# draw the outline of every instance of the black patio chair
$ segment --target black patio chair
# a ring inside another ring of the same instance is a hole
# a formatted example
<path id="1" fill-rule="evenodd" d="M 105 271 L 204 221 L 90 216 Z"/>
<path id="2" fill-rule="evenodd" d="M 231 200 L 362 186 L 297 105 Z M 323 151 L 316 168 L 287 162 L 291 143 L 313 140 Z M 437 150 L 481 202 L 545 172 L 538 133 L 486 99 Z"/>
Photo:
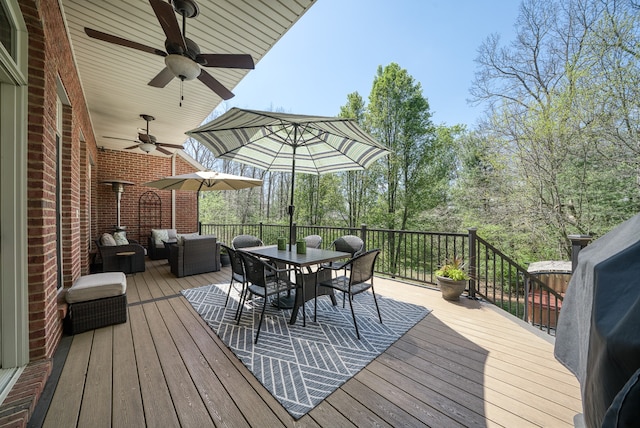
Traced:
<path id="1" fill-rule="evenodd" d="M 306 247 L 309 248 L 319 249 L 321 246 L 323 241 L 321 236 L 317 235 L 309 235 L 303 238 L 304 239 L 306 243 Z"/>
<path id="2" fill-rule="evenodd" d="M 359 237 L 355 235 L 345 235 L 340 237 L 333 241 L 329 248 L 333 250 L 338 251 L 346 252 L 350 253 L 352 258 L 358 255 L 364 251 L 364 241 Z M 339 269 L 346 266 L 347 262 L 332 262 L 330 267 Z"/>
<path id="3" fill-rule="evenodd" d="M 229 256 L 232 271 L 231 276 L 227 297 L 225 303 L 225 307 L 227 306 L 231 290 L 233 286 L 234 282 L 240 284 L 241 288 L 239 291 L 240 300 L 241 300 L 246 290 L 246 280 L 245 276 L 243 263 L 241 257 L 236 250 L 230 247 L 225 244 L 221 244 L 221 247 L 226 251 Z M 235 318 L 238 318 L 239 306 L 237 307 Z"/>
<path id="4" fill-rule="evenodd" d="M 329 248 L 333 250 L 350 253 L 352 258 L 360 254 L 364 251 L 364 241 L 359 236 L 353 235 L 344 235 L 333 241 Z M 349 267 L 346 261 L 333 261 L 325 266 L 335 270 L 335 273 L 341 269 L 345 269 L 345 276 Z M 346 294 L 343 294 L 343 308 L 345 305 L 345 300 Z"/>
<path id="5" fill-rule="evenodd" d="M 382 321 L 373 285 L 373 276 L 375 263 L 380 252 L 380 249 L 373 249 L 353 257 L 342 266 L 337 268 L 328 266 L 322 267 L 319 272 L 326 269 L 337 270 L 341 270 L 346 267 L 345 274 L 323 281 L 316 283 L 316 296 L 317 294 L 317 287 L 323 286 L 338 290 L 349 296 L 350 307 L 357 336 L 360 339 L 359 331 L 353 306 L 353 296 L 370 289 L 372 293 L 380 322 Z M 316 297 L 314 309 L 314 322 L 317 318 L 317 299 Z"/>
<path id="6" fill-rule="evenodd" d="M 235 236 L 232 240 L 231 245 L 236 250 L 249 247 L 260 246 L 264 245 L 263 241 L 256 236 L 243 234 L 244 235 L 239 235 Z"/>
<path id="7" fill-rule="evenodd" d="M 245 277 L 247 284 L 245 292 L 240 302 L 239 311 L 237 322 L 239 325 L 242 314 L 243 308 L 249 294 L 263 298 L 263 306 L 258 326 L 254 343 L 257 343 L 263 321 L 267 303 L 270 297 L 275 295 L 278 303 L 280 293 L 295 290 L 296 284 L 290 280 L 291 274 L 295 269 L 291 268 L 278 268 L 264 260 L 245 251 L 237 251 L 243 262 Z"/>

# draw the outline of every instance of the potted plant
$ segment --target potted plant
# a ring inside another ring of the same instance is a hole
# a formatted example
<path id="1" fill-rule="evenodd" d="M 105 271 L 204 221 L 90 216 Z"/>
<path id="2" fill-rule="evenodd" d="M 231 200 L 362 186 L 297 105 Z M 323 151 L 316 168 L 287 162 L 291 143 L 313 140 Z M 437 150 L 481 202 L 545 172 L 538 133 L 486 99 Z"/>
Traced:
<path id="1" fill-rule="evenodd" d="M 222 267 L 225 267 L 230 265 L 231 264 L 230 259 L 230 257 L 225 248 L 222 248 L 220 251 L 220 262 Z"/>
<path id="2" fill-rule="evenodd" d="M 462 258 L 454 256 L 452 259 L 446 260 L 442 266 L 435 272 L 437 282 L 441 290 L 443 298 L 447 300 L 458 300 L 460 296 L 466 288 L 469 277 L 466 271 Z"/>

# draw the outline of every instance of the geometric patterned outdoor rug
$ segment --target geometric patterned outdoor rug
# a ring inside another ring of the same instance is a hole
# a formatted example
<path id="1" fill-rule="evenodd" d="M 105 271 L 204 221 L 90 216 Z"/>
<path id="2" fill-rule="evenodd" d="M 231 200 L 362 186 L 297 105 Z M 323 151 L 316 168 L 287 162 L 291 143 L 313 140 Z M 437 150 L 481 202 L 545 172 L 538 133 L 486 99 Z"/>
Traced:
<path id="1" fill-rule="evenodd" d="M 356 295 L 353 302 L 360 332 L 361 340 L 357 340 L 348 303 L 342 309 L 342 295 L 337 295 L 338 306 L 332 306 L 329 297 L 321 296 L 318 301 L 318 323 L 313 323 L 313 299 L 306 303 L 307 327 L 303 327 L 301 309 L 295 325 L 289 325 L 291 310 L 280 310 L 268 304 L 257 346 L 253 344 L 262 306 L 262 299 L 254 297 L 254 301 L 246 303 L 239 326 L 234 319 L 239 299 L 237 290 L 232 289 L 228 307 L 224 306 L 229 283 L 182 290 L 183 294 L 194 308 L 222 340 L 265 387 L 296 420 L 303 416 L 390 346 L 408 330 L 427 315 L 430 311 L 422 306 L 398 301 L 377 295 L 383 324 L 380 324 L 371 293 L 367 292 Z"/>

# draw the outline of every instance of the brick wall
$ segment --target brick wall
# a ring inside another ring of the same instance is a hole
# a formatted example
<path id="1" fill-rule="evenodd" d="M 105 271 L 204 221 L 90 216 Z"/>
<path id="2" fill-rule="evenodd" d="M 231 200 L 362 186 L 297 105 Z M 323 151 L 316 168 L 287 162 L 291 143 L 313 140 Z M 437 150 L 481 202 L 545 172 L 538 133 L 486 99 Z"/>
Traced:
<path id="1" fill-rule="evenodd" d="M 97 220 L 96 237 L 105 232 L 112 232 L 117 219 L 117 205 L 116 196 L 110 185 L 100 184 L 105 180 L 117 179 L 133 182 L 135 185 L 127 185 L 121 197 L 121 205 L 120 209 L 121 225 L 127 227 L 127 237 L 138 240 L 141 244 L 146 246 L 146 241 L 140 238 L 141 232 L 139 228 L 141 218 L 145 213 L 141 212 L 140 199 L 145 192 L 152 191 L 158 195 L 161 201 L 161 221 L 157 228 L 171 228 L 173 207 L 171 194 L 171 190 L 159 190 L 142 184 L 168 176 L 193 172 L 197 169 L 178 156 L 175 160 L 175 174 L 172 174 L 172 156 L 157 156 L 144 153 L 137 150 L 127 151 L 117 151 L 104 149 L 98 152 L 96 200 L 97 200 L 96 211 Z M 197 232 L 196 192 L 178 191 L 175 198 L 175 224 L 179 233 Z"/>
<path id="2" fill-rule="evenodd" d="M 20 5 L 29 32 L 28 157 L 28 193 L 27 197 L 28 235 L 29 350 L 31 361 L 51 358 L 62 335 L 61 321 L 57 315 L 57 290 L 56 209 L 60 209 L 62 222 L 62 242 L 63 284 L 68 285 L 86 269 L 88 253 L 81 241 L 87 232 L 81 229 L 80 212 L 87 210 L 82 204 L 83 191 L 90 179 L 86 174 L 87 153 L 95 152 L 95 143 L 88 113 L 71 53 L 58 3 L 53 1 L 21 1 Z M 57 115 L 57 95 L 58 79 L 64 88 L 69 103 L 62 111 L 61 153 L 62 171 L 60 191 L 62 203 L 60 207 L 56 207 Z M 83 142 L 79 140 L 81 134 L 89 139 Z"/>
<path id="3" fill-rule="evenodd" d="M 62 283 L 69 287 L 80 275 L 89 273 L 90 245 L 99 232 L 112 229 L 115 222 L 115 196 L 110 187 L 99 184 L 102 179 L 121 178 L 137 184 L 126 189 L 122 201 L 122 225 L 133 226 L 134 238 L 137 233 L 139 196 L 146 190 L 155 190 L 139 184 L 171 174 L 171 158 L 126 152 L 98 152 L 91 123 L 58 2 L 53 0 L 21 0 L 19 4 L 27 27 L 29 44 L 28 88 L 27 209 L 29 354 L 31 362 L 0 408 L 0 426 L 25 426 L 51 370 L 51 360 L 62 335 L 62 321 L 57 311 L 58 291 L 58 264 L 56 224 L 59 210 L 62 224 Z M 178 192 L 176 199 L 176 225 L 183 233 L 197 230 L 195 193 Z M 56 141 L 58 82 L 63 86 L 68 103 L 62 109 L 61 149 L 59 155 Z M 162 227 L 171 226 L 171 191 L 157 191 L 162 200 Z M 179 157 L 176 161 L 176 174 L 194 171 L 194 167 Z M 57 158 L 61 160 L 60 187 L 56 184 Z M 61 204 L 57 207 L 56 188 L 61 192 Z"/>

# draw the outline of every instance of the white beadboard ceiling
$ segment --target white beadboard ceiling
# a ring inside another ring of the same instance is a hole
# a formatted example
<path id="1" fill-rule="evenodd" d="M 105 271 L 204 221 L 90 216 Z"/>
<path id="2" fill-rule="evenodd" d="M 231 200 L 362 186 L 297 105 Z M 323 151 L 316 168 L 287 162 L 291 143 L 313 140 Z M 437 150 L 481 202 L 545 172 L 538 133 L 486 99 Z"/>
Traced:
<path id="1" fill-rule="evenodd" d="M 164 88 L 151 87 L 146 84 L 165 67 L 163 57 L 91 38 L 83 30 L 87 27 L 146 45 L 164 50 L 165 35 L 148 0 L 60 0 L 71 39 L 72 47 L 90 114 L 98 147 L 120 150 L 133 145 L 139 128 L 145 129 L 146 123 L 139 114 L 149 114 L 156 118 L 149 125 L 150 132 L 158 141 L 171 144 L 182 144 L 186 138 L 184 132 L 199 125 L 223 100 L 197 79 L 183 83 L 184 99 L 180 108 L 180 80 L 175 78 Z M 242 53 L 252 55 L 256 70 L 229 69 L 206 67 L 207 71 L 231 91 L 248 73 L 260 73 L 260 60 L 269 50 L 313 4 L 315 0 L 197 0 L 200 12 L 196 18 L 187 19 L 187 36 L 198 44 L 202 53 Z M 131 139 L 126 141 L 103 138 L 104 136 Z M 176 14 L 180 27 L 182 27 L 182 17 Z M 154 154 L 163 155 L 156 150 Z"/>

